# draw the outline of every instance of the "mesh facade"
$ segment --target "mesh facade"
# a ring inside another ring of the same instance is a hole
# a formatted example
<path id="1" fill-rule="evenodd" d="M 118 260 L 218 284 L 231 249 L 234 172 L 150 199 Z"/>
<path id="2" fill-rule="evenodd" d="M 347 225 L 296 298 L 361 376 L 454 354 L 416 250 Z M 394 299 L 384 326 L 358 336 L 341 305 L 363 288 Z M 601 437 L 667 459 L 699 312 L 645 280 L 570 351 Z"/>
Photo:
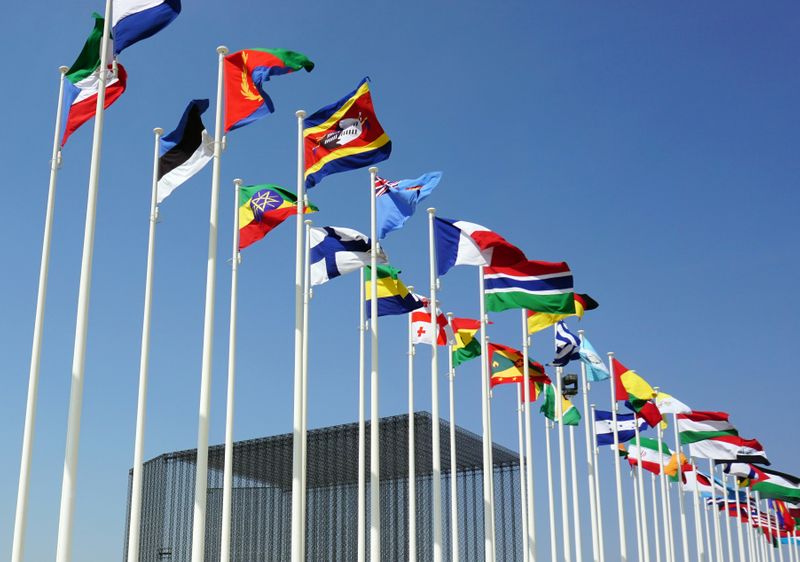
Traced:
<path id="1" fill-rule="evenodd" d="M 291 537 L 292 434 L 235 442 L 232 506 L 232 562 L 269 562 L 290 560 Z M 350 562 L 357 559 L 357 494 L 358 424 L 350 424 L 309 431 L 307 442 L 308 461 L 307 494 L 306 559 L 310 561 Z M 164 454 L 144 464 L 140 562 L 190 562 L 196 449 Z M 383 561 L 408 560 L 408 415 L 380 419 L 381 497 L 381 549 Z M 482 460 L 481 437 L 456 427 L 459 549 L 463 561 L 484 560 Z M 516 453 L 495 444 L 493 448 L 497 559 L 508 562 L 522 560 L 522 535 L 516 524 L 520 512 L 519 461 Z M 431 415 L 424 412 L 415 414 L 416 481 L 417 491 L 417 560 L 432 561 L 432 494 Z M 209 447 L 209 464 L 205 556 L 206 561 L 219 560 L 220 546 L 224 445 Z M 451 558 L 449 425 L 441 420 L 443 537 L 445 558 Z M 369 426 L 367 422 L 366 448 L 367 476 L 367 532 L 369 527 Z M 127 559 L 127 524 L 123 560 Z M 130 478 L 127 509 L 130 518 Z"/>

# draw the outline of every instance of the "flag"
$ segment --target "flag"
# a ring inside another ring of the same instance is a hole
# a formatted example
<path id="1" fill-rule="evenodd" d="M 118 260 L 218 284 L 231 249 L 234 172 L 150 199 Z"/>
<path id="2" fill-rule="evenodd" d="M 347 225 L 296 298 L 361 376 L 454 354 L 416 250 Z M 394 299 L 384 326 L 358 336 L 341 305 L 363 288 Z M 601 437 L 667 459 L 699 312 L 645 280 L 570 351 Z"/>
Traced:
<path id="1" fill-rule="evenodd" d="M 389 265 L 378 265 L 377 273 L 378 316 L 406 314 L 423 306 L 423 302 L 408 290 L 398 276 L 401 271 Z M 371 267 L 365 266 L 366 292 L 366 311 L 367 319 L 371 318 Z"/>
<path id="2" fill-rule="evenodd" d="M 790 533 L 794 532 L 795 526 L 795 520 L 791 514 L 785 502 L 781 500 L 770 500 L 778 520 L 780 526 L 779 528 Z"/>
<path id="3" fill-rule="evenodd" d="M 257 48 L 243 50 L 227 55 L 224 59 L 225 115 L 225 124 L 224 129 L 226 133 L 249 124 L 274 112 L 274 105 L 266 90 L 266 83 L 271 77 L 286 74 L 303 69 L 311 73 L 315 64 L 302 53 L 281 49 L 265 49 Z"/>
<path id="4" fill-rule="evenodd" d="M 762 447 L 758 441 L 753 439 L 747 440 L 739 437 L 738 432 L 730 422 L 728 414 L 723 412 L 714 412 L 695 411 L 685 414 L 678 414 L 677 418 L 681 444 L 688 444 L 690 455 L 694 457 L 707 458 L 718 460 L 734 460 L 742 462 L 757 462 L 763 464 L 769 464 Z"/>
<path id="5" fill-rule="evenodd" d="M 556 399 L 556 390 L 552 383 L 541 383 L 544 396 L 544 401 L 539 411 L 552 421 L 557 421 Z M 563 424 L 575 426 L 579 424 L 581 416 L 570 400 L 562 395 L 561 402 Z"/>
<path id="6" fill-rule="evenodd" d="M 676 414 L 691 413 L 691 408 L 679 400 L 672 396 L 659 390 L 655 398 L 656 405 L 662 414 Z"/>
<path id="7" fill-rule="evenodd" d="M 429 299 L 416 295 L 418 299 L 422 301 L 423 306 L 411 313 L 412 329 L 412 344 L 422 344 L 433 345 L 433 337 L 431 333 L 431 318 L 430 303 Z M 436 344 L 442 346 L 454 342 L 453 331 L 448 322 L 446 317 L 437 306 L 436 311 L 437 333 Z"/>
<path id="8" fill-rule="evenodd" d="M 608 369 L 599 355 L 586 337 L 581 337 L 581 344 L 579 350 L 580 359 L 586 367 L 586 374 L 588 381 L 594 382 L 603 380 L 607 380 L 610 376 Z"/>
<path id="9" fill-rule="evenodd" d="M 762 498 L 778 499 L 792 503 L 800 502 L 800 478 L 789 474 L 759 467 L 752 467 L 755 474 L 751 482 L 751 490 L 759 492 Z"/>
<path id="10" fill-rule="evenodd" d="M 563 321 L 559 321 L 556 327 L 555 337 L 556 351 L 555 357 L 550 365 L 562 367 L 567 365 L 572 360 L 579 359 L 580 355 L 578 349 L 580 345 L 580 338 L 569 331 L 566 325 Z"/>
<path id="11" fill-rule="evenodd" d="M 356 270 L 371 263 L 371 242 L 367 236 L 348 227 L 312 227 L 309 232 L 310 242 L 310 280 L 312 286 L 319 285 L 339 276 Z M 378 264 L 387 264 L 387 258 L 379 246 L 378 253 Z"/>
<path id="12" fill-rule="evenodd" d="M 181 0 L 113 0 L 112 16 L 112 29 L 114 40 L 114 53 L 119 54 L 127 47 L 151 36 L 157 33 L 173 21 L 181 11 Z"/>
<path id="13" fill-rule="evenodd" d="M 571 314 L 555 314 L 532 311 L 528 311 L 528 320 L 527 318 L 528 333 L 531 334 L 542 330 L 570 316 L 575 316 L 582 318 L 586 310 L 593 310 L 599 307 L 599 304 L 587 294 L 574 293 L 575 305 L 575 313 Z"/>
<path id="14" fill-rule="evenodd" d="M 453 366 L 456 367 L 468 360 L 477 357 L 481 355 L 481 344 L 476 334 L 480 329 L 480 321 L 466 318 L 453 318 L 451 322 L 455 341 L 452 354 L 453 362 Z"/>
<path id="15" fill-rule="evenodd" d="M 313 187 L 329 174 L 371 166 L 390 157 L 392 145 L 390 140 L 376 117 L 369 87 L 369 78 L 364 78 L 356 89 L 337 102 L 322 108 L 304 120 L 305 174 L 306 187 Z"/>
<path id="16" fill-rule="evenodd" d="M 672 456 L 672 452 L 666 444 L 662 442 L 659 450 L 657 439 L 640 436 L 638 447 L 635 440 L 630 443 L 628 447 L 628 455 L 627 460 L 631 466 L 637 466 L 640 461 L 643 469 L 656 474 L 660 474 L 662 467 L 666 467 L 670 463 Z"/>
<path id="17" fill-rule="evenodd" d="M 260 184 L 251 186 L 241 186 L 239 192 L 239 209 L 238 213 L 239 245 L 240 250 L 258 241 L 290 216 L 297 214 L 297 195 L 273 184 Z M 305 207 L 305 213 L 310 213 L 318 211 L 317 207 L 309 203 Z"/>
<path id="18" fill-rule="evenodd" d="M 378 239 L 384 239 L 388 233 L 400 229 L 410 217 L 414 214 L 417 204 L 429 196 L 439 183 L 443 172 L 429 172 L 415 179 L 409 179 L 397 181 L 390 181 L 383 178 L 377 177 L 375 186 L 377 198 L 376 197 L 377 227 Z"/>
<path id="19" fill-rule="evenodd" d="M 64 91 L 63 108 L 67 114 L 63 127 L 61 146 L 65 145 L 70 135 L 95 115 L 100 82 L 100 71 L 102 39 L 104 23 L 104 18 L 94 12 L 95 25 L 78 57 L 65 74 L 66 82 Z M 120 97 L 126 88 L 127 74 L 123 66 L 118 63 L 116 77 L 111 72 L 112 65 L 108 66 L 105 98 L 104 105 L 106 109 Z M 111 48 L 111 39 L 108 44 Z"/>
<path id="20" fill-rule="evenodd" d="M 481 225 L 464 221 L 456 221 L 435 216 L 434 223 L 434 231 L 437 260 L 437 272 L 440 277 L 446 274 L 453 266 L 460 265 L 491 266 L 510 266 L 526 260 L 524 253 L 518 248 L 506 241 L 503 237 Z"/>
<path id="21" fill-rule="evenodd" d="M 596 410 L 595 414 L 594 429 L 598 446 L 608 445 L 612 445 L 614 442 L 613 434 L 614 430 L 613 419 L 613 413 L 609 411 Z M 617 414 L 617 426 L 618 442 L 622 443 L 629 441 L 635 437 L 635 429 L 638 424 L 639 431 L 643 431 L 647 428 L 647 424 L 644 419 L 636 417 L 635 414 Z"/>
<path id="22" fill-rule="evenodd" d="M 517 350 L 500 344 L 488 343 L 488 357 L 490 377 L 490 388 L 499 384 L 516 383 L 522 383 L 524 376 L 523 353 Z M 528 371 L 529 379 L 541 382 L 546 382 L 550 380 L 545 373 L 544 368 L 541 364 L 529 358 L 529 366 Z"/>
<path id="23" fill-rule="evenodd" d="M 686 492 L 692 492 L 696 489 L 701 496 L 706 497 L 710 496 L 713 488 L 715 496 L 720 497 L 728 491 L 718 480 L 714 479 L 713 484 L 709 476 L 699 471 L 693 466 L 689 464 L 689 468 L 682 471 L 684 481 L 681 488 Z"/>
<path id="24" fill-rule="evenodd" d="M 685 472 L 692 469 L 687 458 L 682 452 L 679 456 L 677 453 L 673 453 L 668 463 L 664 468 L 665 474 L 674 481 L 677 481 L 678 469 L 678 465 L 679 459 L 681 464 L 681 472 Z"/>
<path id="25" fill-rule="evenodd" d="M 566 262 L 523 261 L 511 267 L 486 267 L 484 292 L 487 310 L 492 311 L 500 311 L 516 308 L 525 308 L 542 312 L 565 314 L 573 314 L 575 310 L 572 274 Z"/>
<path id="26" fill-rule="evenodd" d="M 657 407 L 650 401 L 656 394 L 655 390 L 642 378 L 637 374 L 623 365 L 617 359 L 612 358 L 612 373 L 616 390 L 616 399 L 625 401 L 630 408 L 645 419 L 652 428 L 663 419 Z"/>
<path id="27" fill-rule="evenodd" d="M 161 204 L 175 189 L 198 172 L 212 159 L 214 150 L 213 140 L 207 132 L 200 116 L 209 108 L 209 99 L 197 99 L 191 101 L 185 110 L 176 129 L 159 139 L 158 179 L 157 188 L 157 203 Z"/>
<path id="28" fill-rule="evenodd" d="M 529 402 L 535 402 L 544 390 L 545 383 L 536 381 L 532 379 L 529 382 L 529 394 L 530 398 Z M 521 402 L 525 403 L 525 390 L 524 383 L 520 383 L 520 392 Z"/>

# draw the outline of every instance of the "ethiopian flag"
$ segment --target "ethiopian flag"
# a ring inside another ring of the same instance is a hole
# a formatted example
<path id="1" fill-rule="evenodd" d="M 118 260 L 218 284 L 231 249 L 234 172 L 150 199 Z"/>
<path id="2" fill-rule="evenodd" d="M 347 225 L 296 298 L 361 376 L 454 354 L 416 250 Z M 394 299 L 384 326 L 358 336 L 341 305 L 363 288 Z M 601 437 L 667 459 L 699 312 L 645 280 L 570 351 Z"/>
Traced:
<path id="1" fill-rule="evenodd" d="M 296 195 L 273 184 L 262 184 L 250 186 L 242 186 L 239 190 L 239 211 L 238 215 L 239 227 L 239 246 L 240 250 L 259 240 L 290 216 L 297 214 L 297 199 Z M 317 207 L 309 203 L 305 208 L 305 213 L 318 211 Z"/>
<path id="2" fill-rule="evenodd" d="M 516 383 L 522 383 L 524 378 L 524 365 L 522 352 L 500 344 L 489 343 L 488 347 L 490 379 L 490 388 L 499 384 Z M 541 364 L 529 358 L 529 376 L 531 381 L 550 382 Z"/>
<path id="3" fill-rule="evenodd" d="M 477 357 L 481 355 L 481 344 L 476 334 L 480 329 L 480 321 L 466 318 L 452 318 L 451 325 L 455 339 L 455 344 L 452 349 L 453 366 L 456 367 L 470 359 Z"/>
<path id="4" fill-rule="evenodd" d="M 552 383 L 539 383 L 544 394 L 544 402 L 540 408 L 540 412 L 552 421 L 557 421 L 556 398 L 556 391 Z M 562 417 L 564 425 L 579 425 L 581 414 L 575 407 L 570 400 L 562 395 L 561 400 Z"/>

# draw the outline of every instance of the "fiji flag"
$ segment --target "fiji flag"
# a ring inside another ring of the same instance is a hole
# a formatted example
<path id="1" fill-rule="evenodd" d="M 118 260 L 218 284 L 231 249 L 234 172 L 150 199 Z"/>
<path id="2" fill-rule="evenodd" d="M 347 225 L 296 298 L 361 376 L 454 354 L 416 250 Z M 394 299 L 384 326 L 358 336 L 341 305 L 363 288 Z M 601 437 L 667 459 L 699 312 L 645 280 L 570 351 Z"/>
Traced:
<path id="1" fill-rule="evenodd" d="M 556 348 L 556 355 L 550 365 L 560 367 L 566 366 L 571 360 L 580 359 L 579 349 L 580 345 L 580 338 L 569 331 L 563 321 L 559 321 L 556 326 L 555 338 Z"/>
<path id="2" fill-rule="evenodd" d="M 377 119 L 371 97 L 368 78 L 364 78 L 355 90 L 340 100 L 319 110 L 304 120 L 305 179 L 307 188 L 315 186 L 326 176 L 334 173 L 352 170 L 373 165 L 390 157 L 392 143 Z"/>
<path id="3" fill-rule="evenodd" d="M 310 280 L 312 286 L 319 285 L 344 274 L 352 272 L 370 264 L 370 258 L 371 242 L 367 236 L 355 230 L 341 227 L 310 228 Z M 383 264 L 388 261 L 385 255 L 379 248 L 378 257 L 378 263 Z"/>
<path id="4" fill-rule="evenodd" d="M 376 203 L 378 239 L 384 239 L 388 233 L 400 229 L 415 211 L 417 204 L 429 196 L 439 183 L 443 172 L 429 172 L 418 178 L 395 181 L 390 181 L 383 178 L 377 178 L 375 187 L 377 196 Z"/>
<path id="5" fill-rule="evenodd" d="M 114 53 L 119 54 L 127 47 L 151 36 L 160 31 L 175 19 L 181 11 L 181 0 L 113 0 L 112 15 L 112 26 L 114 41 Z"/>

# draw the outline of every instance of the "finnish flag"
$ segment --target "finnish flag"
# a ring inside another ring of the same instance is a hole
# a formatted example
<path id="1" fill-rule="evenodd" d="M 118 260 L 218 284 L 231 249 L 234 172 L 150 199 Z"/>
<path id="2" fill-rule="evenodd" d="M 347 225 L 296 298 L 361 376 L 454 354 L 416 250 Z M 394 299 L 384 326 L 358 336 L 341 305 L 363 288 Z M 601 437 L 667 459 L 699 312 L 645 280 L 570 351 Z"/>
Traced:
<path id="1" fill-rule="evenodd" d="M 370 258 L 371 242 L 367 236 L 353 229 L 327 226 L 311 228 L 309 232 L 310 242 L 310 278 L 312 286 L 319 285 L 341 275 L 355 271 L 364 266 L 370 265 Z M 386 264 L 388 260 L 382 249 L 378 246 L 378 264 Z"/>

